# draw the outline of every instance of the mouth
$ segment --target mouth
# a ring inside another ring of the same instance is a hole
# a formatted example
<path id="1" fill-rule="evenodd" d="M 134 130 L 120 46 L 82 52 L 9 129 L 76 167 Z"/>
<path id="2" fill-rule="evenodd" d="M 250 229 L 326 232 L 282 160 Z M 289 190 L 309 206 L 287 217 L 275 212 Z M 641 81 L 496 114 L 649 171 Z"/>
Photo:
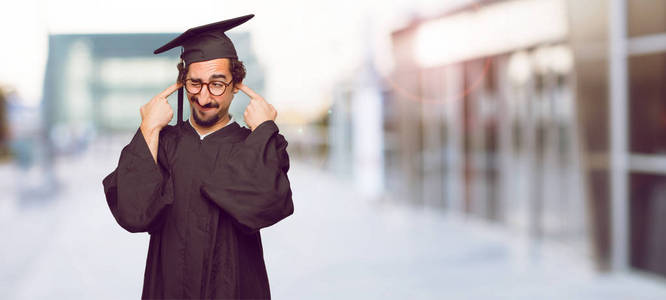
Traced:
<path id="1" fill-rule="evenodd" d="M 215 107 L 203 107 L 199 106 L 199 110 L 203 112 L 207 112 L 215 110 Z"/>

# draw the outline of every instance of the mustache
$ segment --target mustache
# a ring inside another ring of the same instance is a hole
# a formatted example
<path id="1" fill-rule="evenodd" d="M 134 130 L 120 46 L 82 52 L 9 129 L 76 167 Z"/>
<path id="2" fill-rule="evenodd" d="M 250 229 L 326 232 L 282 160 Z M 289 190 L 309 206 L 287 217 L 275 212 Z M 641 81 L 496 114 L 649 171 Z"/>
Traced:
<path id="1" fill-rule="evenodd" d="M 201 106 L 203 108 L 215 108 L 219 107 L 219 104 L 215 102 L 210 102 L 205 105 Z M 196 97 L 192 97 L 191 101 L 199 103 L 198 101 L 198 97 L 194 96 Z"/>

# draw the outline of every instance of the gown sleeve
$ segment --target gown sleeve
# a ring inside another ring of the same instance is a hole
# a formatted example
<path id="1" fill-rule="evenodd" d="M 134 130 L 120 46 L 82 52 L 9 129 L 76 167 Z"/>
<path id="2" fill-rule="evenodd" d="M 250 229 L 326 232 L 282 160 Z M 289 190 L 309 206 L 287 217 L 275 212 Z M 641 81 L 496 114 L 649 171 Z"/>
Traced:
<path id="1" fill-rule="evenodd" d="M 289 166 L 289 158 L 286 150 L 287 142 L 282 135 L 278 133 L 278 128 L 274 122 L 270 120 L 259 125 L 253 132 L 249 134 L 245 141 L 234 145 L 230 151 L 227 159 L 219 159 L 210 175 L 202 181 L 201 191 L 204 196 L 216 204 L 235 219 L 245 233 L 252 233 L 262 228 L 270 226 L 292 214 L 294 209 L 292 199 L 292 193 L 287 173 Z"/>
<path id="2" fill-rule="evenodd" d="M 163 149 L 165 142 L 160 135 L 158 158 L 159 165 L 155 163 L 140 128 L 129 144 L 122 150 L 117 168 L 103 180 L 104 190 L 108 206 L 119 225 L 130 232 L 147 232 L 151 233 L 159 229 L 163 213 L 173 202 L 173 184 L 168 171 L 163 165 L 166 159 Z"/>

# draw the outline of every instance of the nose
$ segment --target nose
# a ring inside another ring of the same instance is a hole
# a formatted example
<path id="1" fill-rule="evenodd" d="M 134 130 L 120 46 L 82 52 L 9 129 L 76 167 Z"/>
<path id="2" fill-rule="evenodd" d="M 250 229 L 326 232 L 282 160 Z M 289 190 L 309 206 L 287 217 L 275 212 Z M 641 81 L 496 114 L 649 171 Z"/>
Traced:
<path id="1" fill-rule="evenodd" d="M 198 101 L 199 105 L 204 106 L 211 102 L 210 96 L 211 96 L 208 90 L 208 86 L 206 85 L 207 86 L 203 86 L 199 94 Z"/>

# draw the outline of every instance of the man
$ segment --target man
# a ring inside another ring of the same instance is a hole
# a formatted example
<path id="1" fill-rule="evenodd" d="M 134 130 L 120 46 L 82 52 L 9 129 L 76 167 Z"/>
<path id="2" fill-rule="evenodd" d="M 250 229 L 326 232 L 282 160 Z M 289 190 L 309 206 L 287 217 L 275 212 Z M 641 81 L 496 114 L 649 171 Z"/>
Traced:
<path id="1" fill-rule="evenodd" d="M 114 217 L 121 226 L 131 232 L 149 232 L 150 241 L 145 271 L 142 298 L 271 298 L 259 230 L 271 225 L 294 213 L 288 176 L 289 160 L 286 150 L 287 143 L 274 122 L 277 115 L 274 107 L 242 83 L 245 71 L 230 40 L 223 32 L 249 20 L 253 14 L 191 29 L 154 52 L 158 53 L 183 45 L 180 79 L 140 108 L 142 123 L 132 140 L 122 151 L 117 168 L 103 180 L 107 202 Z M 184 85 L 192 111 L 188 122 L 182 122 L 180 102 L 177 126 L 167 125 L 174 113 L 165 98 Z M 251 98 L 243 117 L 250 129 L 240 127 L 228 112 L 233 96 L 240 90 Z"/>

